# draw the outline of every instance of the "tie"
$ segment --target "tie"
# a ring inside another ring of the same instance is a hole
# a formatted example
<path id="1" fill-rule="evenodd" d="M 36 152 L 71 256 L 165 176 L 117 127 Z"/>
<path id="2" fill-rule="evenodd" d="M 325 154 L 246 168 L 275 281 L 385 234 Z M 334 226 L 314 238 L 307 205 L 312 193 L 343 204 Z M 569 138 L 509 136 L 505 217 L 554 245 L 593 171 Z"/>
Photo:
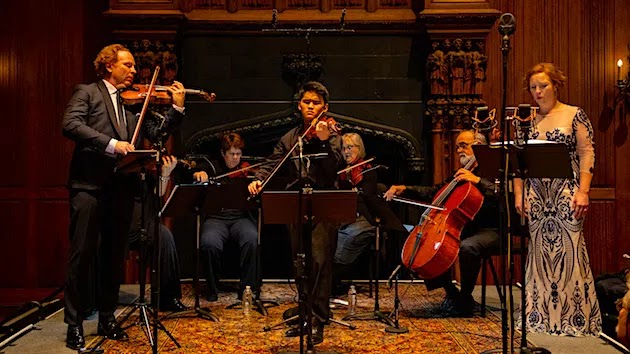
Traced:
<path id="1" fill-rule="evenodd" d="M 128 139 L 128 135 L 126 121 L 125 113 L 123 103 L 122 104 L 121 92 L 119 89 L 116 94 L 118 109 L 118 113 L 117 122 L 121 131 L 121 138 L 122 140 L 126 140 Z"/>

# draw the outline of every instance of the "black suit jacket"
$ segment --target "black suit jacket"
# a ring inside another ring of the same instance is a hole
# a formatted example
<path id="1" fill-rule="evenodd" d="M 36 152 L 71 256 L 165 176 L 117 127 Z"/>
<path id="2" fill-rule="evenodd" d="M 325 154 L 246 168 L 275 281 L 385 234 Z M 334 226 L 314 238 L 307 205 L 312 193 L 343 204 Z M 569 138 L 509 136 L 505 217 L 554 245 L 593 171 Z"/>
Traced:
<path id="1" fill-rule="evenodd" d="M 72 97 L 66 106 L 62 126 L 62 134 L 76 143 L 71 163 L 68 184 L 70 188 L 96 190 L 101 189 L 104 183 L 113 175 L 117 160 L 116 156 L 106 154 L 105 149 L 111 139 L 122 140 L 116 122 L 115 110 L 104 82 L 100 80 L 91 84 L 76 86 Z M 157 138 L 159 123 L 146 115 L 143 125 L 142 133 L 152 141 Z M 167 114 L 166 130 L 172 130 L 183 118 L 183 114 L 171 108 Z M 125 109 L 129 141 L 133 135 L 137 122 L 137 117 Z M 136 149 L 140 146 L 142 139 L 137 139 Z"/>

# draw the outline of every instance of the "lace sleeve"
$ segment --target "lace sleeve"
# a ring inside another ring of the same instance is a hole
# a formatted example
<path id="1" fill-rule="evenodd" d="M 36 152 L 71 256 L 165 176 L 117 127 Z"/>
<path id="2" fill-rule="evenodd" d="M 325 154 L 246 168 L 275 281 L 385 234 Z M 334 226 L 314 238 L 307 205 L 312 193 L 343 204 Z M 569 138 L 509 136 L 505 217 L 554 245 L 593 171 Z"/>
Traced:
<path id="1" fill-rule="evenodd" d="M 579 108 L 573 120 L 573 128 L 576 139 L 576 149 L 579 159 L 579 171 L 593 174 L 594 170 L 595 157 L 594 150 L 594 142 L 593 137 L 594 135 L 592 125 L 585 112 L 580 108 Z"/>

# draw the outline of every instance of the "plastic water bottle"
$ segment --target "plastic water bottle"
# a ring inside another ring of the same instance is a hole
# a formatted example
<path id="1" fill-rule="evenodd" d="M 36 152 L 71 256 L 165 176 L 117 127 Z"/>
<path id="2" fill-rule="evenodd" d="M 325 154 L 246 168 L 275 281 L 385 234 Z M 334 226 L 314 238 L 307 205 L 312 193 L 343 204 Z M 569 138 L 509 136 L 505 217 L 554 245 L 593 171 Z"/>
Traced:
<path id="1" fill-rule="evenodd" d="M 244 315 L 248 315 L 251 313 L 252 309 L 253 298 L 253 294 L 250 286 L 246 286 L 246 287 L 243 293 L 242 302 L 242 306 Z"/>
<path id="2" fill-rule="evenodd" d="M 356 314 L 357 304 L 357 294 L 356 289 L 354 285 L 351 285 L 349 290 L 348 293 L 348 315 L 352 315 Z"/>

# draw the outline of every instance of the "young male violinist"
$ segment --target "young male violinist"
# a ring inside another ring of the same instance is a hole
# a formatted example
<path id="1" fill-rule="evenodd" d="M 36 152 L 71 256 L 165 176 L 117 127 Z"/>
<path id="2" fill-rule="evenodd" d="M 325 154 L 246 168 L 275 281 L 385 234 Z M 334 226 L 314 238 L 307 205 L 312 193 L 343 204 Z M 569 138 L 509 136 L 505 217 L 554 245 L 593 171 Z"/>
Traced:
<path id="1" fill-rule="evenodd" d="M 128 49 L 118 43 L 103 48 L 94 61 L 95 71 L 102 80 L 86 85 L 78 85 L 66 107 L 62 124 L 62 134 L 76 143 L 70 165 L 69 182 L 70 225 L 69 229 L 70 247 L 67 269 L 64 299 L 65 303 L 64 321 L 68 324 L 66 346 L 72 349 L 79 349 L 85 345 L 81 316 L 86 312 L 90 270 L 89 266 L 98 252 L 101 272 L 98 279 L 99 320 L 97 333 L 116 340 L 124 340 L 129 337 L 115 322 L 114 313 L 118 300 L 119 287 L 122 280 L 127 238 L 132 216 L 134 190 L 137 186 L 137 178 L 116 171 L 117 157 L 135 150 L 136 146 L 130 143 L 137 123 L 137 117 L 123 108 L 118 90 L 130 86 L 136 73 L 134 57 Z M 173 98 L 173 107 L 167 114 L 167 127 L 175 127 L 183 118 L 185 88 L 181 83 L 176 82 L 168 88 Z M 142 131 L 153 142 L 159 133 L 159 123 L 145 118 Z"/>
<path id="2" fill-rule="evenodd" d="M 446 292 L 446 297 L 441 306 L 441 310 L 448 316 L 457 317 L 469 317 L 473 315 L 474 303 L 472 293 L 480 270 L 482 257 L 493 250 L 498 249 L 499 237 L 497 232 L 498 224 L 498 214 L 496 197 L 494 191 L 494 185 L 491 181 L 475 175 L 476 161 L 470 170 L 463 168 L 458 169 L 453 178 L 459 182 L 470 182 L 479 190 L 484 197 L 483 205 L 475 217 L 464 226 L 460 236 L 460 244 L 459 259 L 461 279 L 461 289 L 457 289 L 451 280 L 450 269 L 436 278 L 426 280 L 427 289 L 432 290 L 442 287 Z M 460 163 L 463 167 L 475 158 L 472 147 L 475 144 L 487 144 L 484 136 L 471 130 L 464 130 L 457 136 L 456 143 Z M 444 184 L 433 186 L 411 186 L 397 185 L 391 186 L 384 196 L 388 200 L 403 193 L 413 198 L 430 202 Z"/>
<path id="3" fill-rule="evenodd" d="M 270 159 L 279 162 L 298 141 L 298 139 L 308 128 L 315 134 L 308 134 L 303 143 L 303 155 L 323 153 L 325 158 L 311 158 L 307 161 L 302 161 L 302 170 L 303 183 L 317 190 L 328 189 L 335 189 L 337 172 L 341 167 L 342 158 L 340 137 L 331 128 L 328 121 L 323 119 L 323 115 L 328 109 L 329 93 L 325 86 L 318 82 L 311 81 L 304 84 L 298 92 L 299 99 L 297 108 L 301 115 L 302 120 L 300 124 L 285 134 L 276 145 Z M 312 239 L 312 268 L 306 270 L 308 280 L 307 289 L 315 289 L 312 293 L 313 301 L 312 343 L 317 344 L 323 341 L 323 325 L 330 317 L 329 302 L 332 286 L 332 261 L 336 243 L 337 225 L 326 222 L 313 222 L 311 231 Z M 283 176 L 288 176 L 287 189 L 298 187 L 300 159 L 293 159 L 285 162 L 285 170 Z M 258 194 L 262 188 L 262 181 L 269 178 L 273 163 L 260 169 L 256 174 L 256 180 L 247 187 L 252 195 Z M 298 253 L 299 224 L 288 225 L 294 255 Z M 300 332 L 299 327 L 287 330 L 287 336 L 297 336 Z M 295 149 L 292 156 L 299 157 L 299 150 Z"/>
<path id="4" fill-rule="evenodd" d="M 237 296 L 240 299 L 246 286 L 250 286 L 256 299 L 260 294 L 260 285 L 256 277 L 256 256 L 258 235 L 255 217 L 249 212 L 244 210 L 224 209 L 219 212 L 208 217 L 202 226 L 200 239 L 201 259 L 208 289 L 206 296 L 207 301 L 218 301 L 218 285 L 222 269 L 222 256 L 225 245 L 229 242 L 238 243 L 240 259 L 240 287 Z M 224 178 L 245 178 L 254 172 L 250 170 L 238 171 L 250 165 L 246 162 L 241 161 L 242 153 L 245 143 L 242 137 L 236 133 L 230 133 L 223 136 L 220 142 L 222 159 L 211 166 L 204 166 L 205 170 L 193 173 L 193 178 L 199 182 L 207 182 L 210 176 L 224 175 L 233 172 Z"/>

